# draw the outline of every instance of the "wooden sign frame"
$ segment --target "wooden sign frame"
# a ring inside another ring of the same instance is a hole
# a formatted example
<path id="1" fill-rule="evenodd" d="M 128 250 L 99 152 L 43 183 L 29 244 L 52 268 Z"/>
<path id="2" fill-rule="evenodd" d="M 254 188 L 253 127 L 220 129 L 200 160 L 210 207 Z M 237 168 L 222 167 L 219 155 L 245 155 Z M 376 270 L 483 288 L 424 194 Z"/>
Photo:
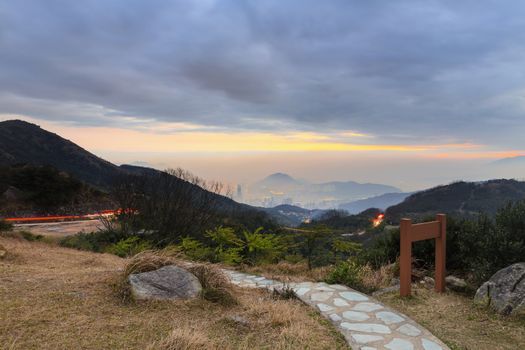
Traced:
<path id="1" fill-rule="evenodd" d="M 412 255 L 412 243 L 418 241 L 430 239 L 435 239 L 435 290 L 438 292 L 445 292 L 446 258 L 446 214 L 437 214 L 435 221 L 428 222 L 417 224 L 412 224 L 412 219 L 401 219 L 400 226 L 400 296 L 411 296 Z"/>

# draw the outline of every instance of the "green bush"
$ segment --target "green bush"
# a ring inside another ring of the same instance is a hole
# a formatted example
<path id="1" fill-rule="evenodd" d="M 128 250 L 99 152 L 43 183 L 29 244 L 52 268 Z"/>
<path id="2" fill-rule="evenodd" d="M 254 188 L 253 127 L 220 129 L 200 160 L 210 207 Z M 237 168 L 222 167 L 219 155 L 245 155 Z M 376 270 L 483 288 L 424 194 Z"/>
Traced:
<path id="1" fill-rule="evenodd" d="M 365 271 L 364 266 L 359 263 L 356 259 L 349 259 L 349 260 L 338 263 L 330 273 L 327 278 L 325 282 L 332 284 L 343 284 L 350 287 L 363 292 L 368 293 L 372 291 L 367 286 L 363 282 L 363 276 Z"/>
<path id="2" fill-rule="evenodd" d="M 193 238 L 189 237 L 185 237 L 177 247 L 177 249 L 181 251 L 189 258 L 193 260 L 202 261 L 210 261 L 213 259 L 214 253 L 212 248 L 204 246 L 204 244 Z"/>
<path id="3" fill-rule="evenodd" d="M 285 249 L 282 240 L 277 235 L 263 233 L 263 228 L 259 227 L 255 232 L 245 231 L 243 233 L 244 252 L 245 260 L 251 264 L 266 263 L 272 263 L 277 261 L 282 255 Z"/>
<path id="4" fill-rule="evenodd" d="M 41 235 L 36 235 L 30 232 L 26 231 L 20 231 L 21 236 L 26 240 L 29 241 L 39 241 L 43 239 L 45 237 Z"/>
<path id="5" fill-rule="evenodd" d="M 476 220 L 447 218 L 447 270 L 467 277 L 474 285 L 478 285 L 488 279 L 497 271 L 514 263 L 522 261 L 525 256 L 525 201 L 509 203 L 499 210 L 493 218 L 481 214 Z M 363 263 L 369 263 L 375 267 L 395 261 L 399 255 L 400 240 L 399 235 L 399 228 L 377 238 L 369 249 L 362 252 L 359 256 Z M 434 263 L 434 240 L 413 243 L 413 256 L 431 268 Z"/>
<path id="6" fill-rule="evenodd" d="M 116 243 L 108 246 L 104 252 L 116 255 L 122 257 L 126 257 L 133 256 L 143 251 L 151 249 L 152 247 L 151 243 L 147 241 L 141 240 L 138 236 L 134 236 L 123 239 Z"/>
<path id="7" fill-rule="evenodd" d="M 63 237 L 59 242 L 60 245 L 66 247 L 82 250 L 98 252 L 103 252 L 110 246 L 124 239 L 129 238 L 124 233 L 118 230 L 105 230 L 96 232 L 86 233 L 81 232 L 75 235 Z"/>
<path id="8" fill-rule="evenodd" d="M 0 232 L 3 231 L 11 231 L 13 228 L 13 224 L 9 222 L 2 220 L 0 220 Z"/>

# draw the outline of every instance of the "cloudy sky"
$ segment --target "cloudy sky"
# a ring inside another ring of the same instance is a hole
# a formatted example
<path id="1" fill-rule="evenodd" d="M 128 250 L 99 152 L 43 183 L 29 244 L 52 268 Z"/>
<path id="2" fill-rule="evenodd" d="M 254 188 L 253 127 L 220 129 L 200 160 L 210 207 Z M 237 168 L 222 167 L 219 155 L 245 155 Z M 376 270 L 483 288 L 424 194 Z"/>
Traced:
<path id="1" fill-rule="evenodd" d="M 277 170 L 313 180 L 344 179 L 387 182 L 409 189 L 458 179 L 488 176 L 478 168 L 496 159 L 525 154 L 525 2 L 485 0 L 399 0 L 395 1 L 305 0 L 192 0 L 182 1 L 154 0 L 0 0 L 0 120 L 17 118 L 35 122 L 116 163 L 142 161 L 159 167 L 182 165 L 204 176 L 238 181 L 249 181 Z M 504 176 L 525 177 L 511 173 Z"/>

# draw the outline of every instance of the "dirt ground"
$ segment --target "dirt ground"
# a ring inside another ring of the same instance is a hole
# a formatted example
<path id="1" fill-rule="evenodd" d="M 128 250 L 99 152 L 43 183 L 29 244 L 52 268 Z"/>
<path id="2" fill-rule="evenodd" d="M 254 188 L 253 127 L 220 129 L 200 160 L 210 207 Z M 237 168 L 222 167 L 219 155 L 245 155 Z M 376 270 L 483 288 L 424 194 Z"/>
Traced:
<path id="1" fill-rule="evenodd" d="M 331 325 L 311 309 L 297 301 L 274 299 L 268 292 L 235 288 L 234 293 L 240 304 L 234 306 L 223 306 L 199 299 L 177 302 L 123 302 L 118 296 L 114 287 L 127 261 L 112 255 L 78 251 L 39 242 L 30 242 L 19 239 L 0 237 L 0 244 L 7 249 L 7 256 L 0 260 L 0 349 L 224 349 L 348 349 L 344 339 Z"/>

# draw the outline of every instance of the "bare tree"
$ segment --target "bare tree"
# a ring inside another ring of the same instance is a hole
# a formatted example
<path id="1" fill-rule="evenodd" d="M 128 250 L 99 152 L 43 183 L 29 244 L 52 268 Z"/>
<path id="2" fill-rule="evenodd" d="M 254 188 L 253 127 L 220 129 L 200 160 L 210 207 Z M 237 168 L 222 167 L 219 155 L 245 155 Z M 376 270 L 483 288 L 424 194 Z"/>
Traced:
<path id="1" fill-rule="evenodd" d="M 202 235 L 204 231 L 218 223 L 220 210 L 229 210 L 232 201 L 222 195 L 228 193 L 229 189 L 219 182 L 208 182 L 183 169 L 169 169 L 162 172 L 158 171 L 145 173 L 138 175 L 128 175 L 120 178 L 113 188 L 113 197 L 122 210 L 118 217 L 124 230 L 135 231 L 139 228 L 145 229 L 160 243 L 167 243 L 175 241 L 180 237 L 189 236 L 198 237 Z"/>

